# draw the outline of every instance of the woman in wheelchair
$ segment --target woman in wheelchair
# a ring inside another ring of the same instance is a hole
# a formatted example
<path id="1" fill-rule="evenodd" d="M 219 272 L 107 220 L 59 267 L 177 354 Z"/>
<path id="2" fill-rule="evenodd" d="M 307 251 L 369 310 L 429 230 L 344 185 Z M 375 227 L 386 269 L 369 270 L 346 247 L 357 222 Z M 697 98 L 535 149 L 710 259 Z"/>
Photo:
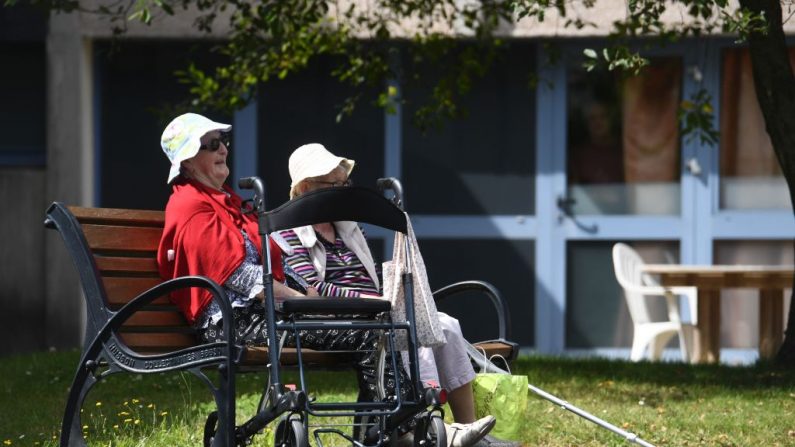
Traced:
<path id="1" fill-rule="evenodd" d="M 266 317 L 263 296 L 262 247 L 255 215 L 241 212 L 241 199 L 225 182 L 230 172 L 226 163 L 229 150 L 227 134 L 231 129 L 230 125 L 214 122 L 201 115 L 189 113 L 175 118 L 163 132 L 160 145 L 172 164 L 167 182 L 172 185 L 172 192 L 165 210 L 165 226 L 158 250 L 158 262 L 161 275 L 165 280 L 190 274 L 206 276 L 221 284 L 233 308 L 234 322 L 223 322 L 219 306 L 204 289 L 191 288 L 174 293 L 172 297 L 204 342 L 223 341 L 223 331 L 233 329 L 237 340 L 256 345 L 267 345 Z M 321 350 L 355 350 L 363 352 L 356 364 L 360 385 L 360 394 L 371 400 L 377 400 L 375 379 L 376 375 L 378 335 L 369 330 L 327 331 L 300 331 L 301 345 L 306 348 Z M 275 296 L 318 295 L 314 287 L 304 287 L 302 278 L 282 263 L 281 252 L 274 236 L 270 241 Z M 395 379 L 393 372 L 389 372 L 384 384 L 387 390 L 394 391 L 396 379 L 400 381 L 401 395 L 411 390 L 411 382 L 401 366 Z"/>
<path id="2" fill-rule="evenodd" d="M 302 277 L 307 285 L 315 288 L 323 296 L 358 297 L 379 297 L 381 290 L 378 267 L 374 261 L 363 232 L 356 222 L 344 221 L 311 225 L 279 232 L 288 246 L 284 247 L 286 266 Z M 467 342 L 463 337 L 458 320 L 440 312 L 439 316 L 447 341 L 444 345 L 434 348 L 419 348 L 420 374 L 422 382 L 439 384 L 448 391 L 448 400 L 456 423 L 446 426 L 448 446 L 455 447 L 499 445 L 515 445 L 487 435 L 496 422 L 492 415 L 476 420 L 471 383 L 476 375 L 466 351 Z M 347 186 L 351 184 L 349 176 L 355 164 L 353 160 L 335 156 L 320 144 L 312 143 L 297 148 L 288 160 L 291 179 L 290 199 L 311 191 L 332 186 Z"/>

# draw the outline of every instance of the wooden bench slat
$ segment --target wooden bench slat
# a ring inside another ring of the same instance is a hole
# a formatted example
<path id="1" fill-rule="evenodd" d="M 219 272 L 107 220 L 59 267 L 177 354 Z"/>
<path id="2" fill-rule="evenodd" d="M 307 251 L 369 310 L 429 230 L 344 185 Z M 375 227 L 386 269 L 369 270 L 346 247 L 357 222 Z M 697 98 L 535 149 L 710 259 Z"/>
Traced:
<path id="1" fill-rule="evenodd" d="M 489 357 L 496 355 L 499 355 L 510 361 L 512 357 L 513 353 L 513 347 L 509 344 L 493 341 L 488 342 L 473 343 L 476 348 L 481 348 L 486 351 L 486 356 Z"/>
<path id="2" fill-rule="evenodd" d="M 103 256 L 95 256 L 95 260 L 102 276 L 109 274 L 121 274 L 126 273 L 145 274 L 149 274 L 153 276 L 159 276 L 159 270 L 155 257 L 143 257 L 139 258 L 135 257 Z"/>
<path id="3" fill-rule="evenodd" d="M 88 223 L 102 224 L 109 223 L 117 225 L 151 226 L 158 227 L 164 227 L 165 215 L 164 211 L 123 209 L 105 208 L 89 208 L 73 206 L 67 207 L 75 216 L 81 224 Z"/>
<path id="4" fill-rule="evenodd" d="M 159 277 L 104 277 L 103 279 L 109 303 L 116 306 L 125 304 L 143 292 L 163 282 Z M 172 304 L 166 295 L 155 300 L 154 304 Z"/>
<path id="5" fill-rule="evenodd" d="M 156 327 L 160 328 L 167 327 L 172 327 L 176 329 L 185 329 L 188 325 L 182 313 L 177 309 L 166 311 L 139 311 L 134 314 L 127 320 L 123 326 L 126 329 L 142 327 L 145 328 Z"/>
<path id="6" fill-rule="evenodd" d="M 354 354 L 334 352 L 329 352 L 317 351 L 309 349 L 302 349 L 302 357 L 304 364 L 332 366 L 348 366 L 354 361 Z M 244 354 L 243 360 L 243 364 L 249 366 L 265 366 L 269 361 L 268 356 L 269 352 L 267 347 L 247 347 Z M 295 348 L 283 348 L 280 360 L 282 365 L 294 366 L 298 364 L 297 359 L 297 352 Z"/>
<path id="7" fill-rule="evenodd" d="M 189 334 L 165 334 L 123 333 L 119 336 L 132 350 L 144 354 L 158 354 L 187 348 L 196 344 L 195 337 Z M 354 359 L 354 354 L 317 351 L 309 349 L 302 349 L 302 357 L 305 365 L 348 366 Z M 267 347 L 246 347 L 242 362 L 246 366 L 253 366 L 264 368 L 269 360 Z M 295 348 L 283 348 L 281 358 L 281 364 L 291 366 L 297 365 L 297 353 Z"/>
<path id="8" fill-rule="evenodd" d="M 162 232 L 162 228 L 152 227 L 118 226 L 87 224 L 82 224 L 83 231 L 90 248 L 93 250 L 110 250 L 130 252 L 140 252 L 144 253 L 153 252 L 157 250 Z"/>

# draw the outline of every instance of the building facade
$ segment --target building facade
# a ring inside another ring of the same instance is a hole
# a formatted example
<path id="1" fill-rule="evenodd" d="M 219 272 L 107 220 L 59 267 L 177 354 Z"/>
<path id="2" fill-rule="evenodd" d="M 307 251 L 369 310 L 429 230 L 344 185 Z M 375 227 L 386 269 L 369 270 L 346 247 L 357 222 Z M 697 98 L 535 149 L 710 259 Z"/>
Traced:
<path id="1" fill-rule="evenodd" d="M 469 115 L 423 134 L 411 122 L 418 103 L 429 94 L 425 87 L 395 84 L 404 101 L 394 115 L 364 103 L 352 116 L 336 124 L 337 109 L 349 91 L 329 78 L 330 60 L 319 60 L 302 73 L 262 86 L 255 102 L 231 116 L 212 116 L 234 124 L 231 178 L 257 174 L 266 180 L 269 206 L 285 202 L 289 188 L 287 157 L 296 146 L 315 141 L 358 161 L 353 177 L 357 184 L 373 185 L 377 177 L 394 176 L 402 179 L 433 289 L 463 279 L 487 280 L 498 287 L 509 302 L 512 336 L 524 349 L 547 353 L 594 353 L 628 357 L 633 328 L 611 265 L 610 250 L 615 241 L 631 242 L 648 261 L 692 264 L 733 263 L 792 264 L 795 223 L 787 189 L 767 137 L 755 97 L 747 50 L 720 36 L 688 41 L 651 51 L 652 66 L 640 76 L 627 79 L 613 73 L 586 73 L 580 64 L 583 49 L 605 43 L 599 32 L 568 34 L 544 25 L 532 32 L 516 29 L 504 55 L 463 101 Z M 0 203 L 3 207 L 0 282 L 1 324 L 20 336 L 1 342 L 0 353 L 71 347 L 81 343 L 82 305 L 76 275 L 57 235 L 44 231 L 41 223 L 47 204 L 56 201 L 87 206 L 162 209 L 170 192 L 165 182 L 168 164 L 157 143 L 165 122 L 164 105 L 188 94 L 172 74 L 192 61 L 210 68 L 224 61 L 210 50 L 215 41 L 193 31 L 191 17 L 167 18 L 151 29 L 133 27 L 123 39 L 113 41 L 106 25 L 81 15 L 40 16 L 2 10 L 4 27 L 0 37 L 0 54 L 16 68 L 0 72 L 1 129 L 7 137 L 0 145 Z M 722 347 L 754 356 L 758 320 L 755 291 L 724 291 Z M 721 142 L 715 147 L 679 133 L 678 105 L 703 87 L 711 96 Z M 496 336 L 496 326 L 488 322 L 489 305 L 467 297 L 443 307 L 460 317 L 467 337 L 486 338 Z M 390 254 L 390 236 L 373 229 L 369 233 L 377 257 Z"/>

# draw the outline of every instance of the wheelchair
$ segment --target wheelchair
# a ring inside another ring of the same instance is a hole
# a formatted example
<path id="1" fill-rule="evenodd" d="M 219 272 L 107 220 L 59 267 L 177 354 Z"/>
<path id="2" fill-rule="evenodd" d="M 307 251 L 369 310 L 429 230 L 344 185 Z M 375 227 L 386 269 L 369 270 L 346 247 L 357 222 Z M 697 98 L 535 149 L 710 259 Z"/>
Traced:
<path id="1" fill-rule="evenodd" d="M 334 426 L 317 428 L 312 433 L 318 446 L 322 447 L 321 434 L 343 437 L 347 446 L 364 447 L 391 445 L 409 426 L 416 446 L 443 447 L 447 445 L 442 405 L 446 402 L 446 392 L 440 388 L 429 387 L 420 382 L 411 271 L 403 273 L 406 305 L 406 321 L 393 321 L 390 317 L 391 304 L 388 300 L 373 298 L 340 298 L 330 297 L 285 299 L 277 301 L 273 291 L 273 279 L 268 235 L 276 231 L 324 222 L 351 221 L 367 223 L 391 230 L 407 233 L 406 216 L 402 209 L 402 188 L 396 179 L 380 179 L 378 185 L 381 191 L 359 187 L 336 187 L 313 191 L 291 200 L 271 211 L 264 211 L 264 185 L 258 177 L 240 179 L 240 188 L 254 190 L 252 210 L 257 215 L 262 243 L 265 302 L 268 333 L 268 382 L 255 415 L 230 432 L 217 413 L 211 414 L 205 426 L 204 446 L 249 445 L 253 437 L 268 425 L 278 419 L 275 431 L 275 446 L 304 447 L 309 445 L 309 416 L 318 421 L 325 417 L 352 417 L 351 432 L 345 432 Z M 306 368 L 301 356 L 301 330 L 373 330 L 380 334 L 377 376 L 377 401 L 364 401 L 361 397 L 355 402 L 315 402 L 306 388 Z M 401 330 L 406 335 L 408 358 L 407 368 L 411 389 L 401 390 L 400 380 L 395 380 L 393 392 L 389 393 L 383 383 L 383 371 L 387 368 L 396 373 L 401 366 L 396 359 L 402 356 L 395 348 L 397 335 Z M 299 383 L 289 388 L 283 381 L 279 353 L 290 334 L 295 343 Z M 385 190 L 392 190 L 394 195 L 390 200 L 384 196 Z"/>

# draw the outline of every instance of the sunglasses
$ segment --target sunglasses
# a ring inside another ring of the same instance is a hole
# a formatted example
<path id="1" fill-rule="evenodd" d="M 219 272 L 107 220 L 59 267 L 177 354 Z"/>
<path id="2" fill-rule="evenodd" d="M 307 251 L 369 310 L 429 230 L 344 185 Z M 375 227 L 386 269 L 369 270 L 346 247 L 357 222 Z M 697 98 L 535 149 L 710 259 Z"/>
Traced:
<path id="1" fill-rule="evenodd" d="M 327 187 L 345 187 L 352 186 L 354 182 L 350 179 L 343 181 L 330 182 L 326 181 L 320 181 L 312 180 L 309 182 L 317 184 L 327 185 Z"/>
<path id="2" fill-rule="evenodd" d="M 222 142 L 226 148 L 229 149 L 231 145 L 230 137 L 228 133 L 221 133 L 218 138 L 214 138 L 207 144 L 202 144 L 198 150 L 208 150 L 213 153 L 219 149 Z"/>

